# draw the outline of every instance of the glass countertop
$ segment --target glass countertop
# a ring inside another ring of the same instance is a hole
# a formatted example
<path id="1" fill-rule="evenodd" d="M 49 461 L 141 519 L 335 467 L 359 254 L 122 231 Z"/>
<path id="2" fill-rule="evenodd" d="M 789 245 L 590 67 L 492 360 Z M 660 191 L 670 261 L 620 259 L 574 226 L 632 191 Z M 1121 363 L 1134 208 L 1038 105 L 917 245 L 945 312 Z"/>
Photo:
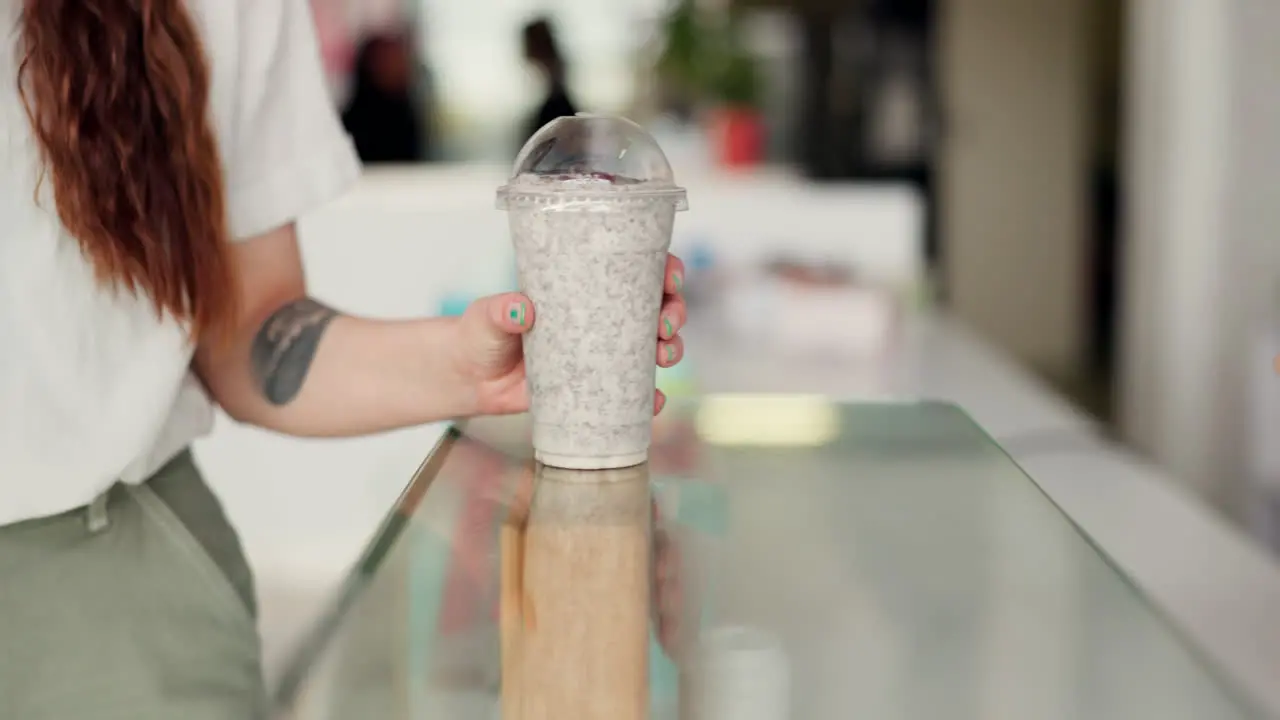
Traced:
<path id="1" fill-rule="evenodd" d="M 657 511 L 654 534 L 679 549 L 674 583 L 682 600 L 679 651 L 651 634 L 648 666 L 650 715 L 655 718 L 943 720 L 947 719 L 1230 720 L 1263 716 L 1217 672 L 985 433 L 956 407 L 936 403 L 859 405 L 795 396 L 712 396 L 693 403 L 672 402 L 657 423 L 650 464 L 622 472 L 650 487 Z M 468 421 L 450 429 L 427 458 L 322 620 L 298 650 L 276 694 L 281 713 L 294 718 L 480 719 L 501 718 L 502 666 L 500 530 L 513 507 L 557 472 L 534 465 L 526 417 Z M 714 694 L 753 699 L 732 712 Z"/>

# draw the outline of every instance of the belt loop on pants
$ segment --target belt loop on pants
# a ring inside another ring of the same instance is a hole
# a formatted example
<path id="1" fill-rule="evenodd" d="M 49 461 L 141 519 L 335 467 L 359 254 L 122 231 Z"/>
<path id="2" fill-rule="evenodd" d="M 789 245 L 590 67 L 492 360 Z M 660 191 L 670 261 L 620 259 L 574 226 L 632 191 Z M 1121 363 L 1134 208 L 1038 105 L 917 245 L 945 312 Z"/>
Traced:
<path id="1" fill-rule="evenodd" d="M 86 523 L 88 531 L 95 534 L 104 531 L 109 527 L 110 521 L 108 510 L 108 502 L 111 490 L 110 488 L 100 494 L 88 505 L 86 515 Z"/>

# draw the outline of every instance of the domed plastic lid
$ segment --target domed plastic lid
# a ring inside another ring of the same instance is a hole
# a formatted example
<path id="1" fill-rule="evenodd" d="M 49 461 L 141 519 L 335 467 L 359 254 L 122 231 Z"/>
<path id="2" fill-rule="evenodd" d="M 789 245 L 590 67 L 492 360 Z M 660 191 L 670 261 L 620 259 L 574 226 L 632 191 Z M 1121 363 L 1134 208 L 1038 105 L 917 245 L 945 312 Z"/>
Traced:
<path id="1" fill-rule="evenodd" d="M 580 113 L 576 116 L 558 118 L 540 129 L 525 145 L 517 157 L 510 182 L 498 190 L 498 207 L 506 210 L 513 201 L 530 200 L 543 203 L 558 197 L 568 199 L 652 197 L 670 197 L 680 211 L 688 208 L 685 190 L 676 185 L 670 163 L 653 137 L 637 124 L 624 118 Z"/>

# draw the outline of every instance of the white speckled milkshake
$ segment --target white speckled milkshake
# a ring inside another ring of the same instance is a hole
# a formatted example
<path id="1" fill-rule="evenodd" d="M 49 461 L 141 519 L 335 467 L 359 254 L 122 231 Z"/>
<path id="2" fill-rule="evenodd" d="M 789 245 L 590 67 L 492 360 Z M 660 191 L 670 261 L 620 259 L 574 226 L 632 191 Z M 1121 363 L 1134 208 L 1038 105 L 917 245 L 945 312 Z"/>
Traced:
<path id="1" fill-rule="evenodd" d="M 509 213 L 521 290 L 531 298 L 537 318 L 524 343 L 534 425 L 533 442 L 537 459 L 547 466 L 574 469 L 609 469 L 638 465 L 647 459 L 653 415 L 658 327 L 667 257 L 676 212 L 687 208 L 684 190 L 675 186 L 668 161 L 651 137 L 640 127 L 624 119 L 583 115 L 556 120 L 534 135 L 519 156 L 512 181 L 499 191 L 499 206 Z"/>

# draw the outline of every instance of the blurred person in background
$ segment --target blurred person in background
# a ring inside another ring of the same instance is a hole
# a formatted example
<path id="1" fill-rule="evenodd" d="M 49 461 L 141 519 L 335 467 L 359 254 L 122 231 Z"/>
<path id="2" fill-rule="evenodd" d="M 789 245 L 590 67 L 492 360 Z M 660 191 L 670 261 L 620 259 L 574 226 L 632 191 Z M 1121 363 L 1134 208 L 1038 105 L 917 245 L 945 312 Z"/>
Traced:
<path id="1" fill-rule="evenodd" d="M 560 117 L 574 115 L 578 111 L 567 86 L 567 71 L 566 62 L 549 20 L 545 18 L 538 18 L 524 26 L 522 35 L 523 41 L 523 53 L 525 60 L 533 66 L 545 83 L 544 99 L 527 123 L 522 141 L 530 137 L 546 124 Z"/>
<path id="2" fill-rule="evenodd" d="M 7 718 L 188 718 L 242 720 L 269 716 L 260 663 L 253 580 L 235 532 L 193 461 L 189 445 L 211 428 L 214 402 L 234 419 L 288 436 L 353 436 L 452 418 L 523 411 L 529 405 L 520 338 L 536 321 L 535 307 L 520 293 L 479 299 L 459 318 L 382 321 L 342 313 L 307 295 L 295 226 L 297 218 L 344 193 L 359 176 L 359 163 L 331 105 L 307 0 L 0 0 L 1 34 L 13 43 L 0 57 L 0 193 L 0 536 L 0 716 Z M 659 357 L 678 360 L 684 347 L 675 333 L 686 314 L 676 292 L 684 270 L 670 260 Z"/>
<path id="3" fill-rule="evenodd" d="M 363 42 L 356 55 L 352 95 L 342 114 L 343 124 L 353 140 L 357 152 L 364 164 L 411 163 L 424 159 L 424 125 L 422 115 L 415 102 L 413 90 L 414 54 L 408 35 L 400 33 L 386 33 L 372 36 Z"/>

